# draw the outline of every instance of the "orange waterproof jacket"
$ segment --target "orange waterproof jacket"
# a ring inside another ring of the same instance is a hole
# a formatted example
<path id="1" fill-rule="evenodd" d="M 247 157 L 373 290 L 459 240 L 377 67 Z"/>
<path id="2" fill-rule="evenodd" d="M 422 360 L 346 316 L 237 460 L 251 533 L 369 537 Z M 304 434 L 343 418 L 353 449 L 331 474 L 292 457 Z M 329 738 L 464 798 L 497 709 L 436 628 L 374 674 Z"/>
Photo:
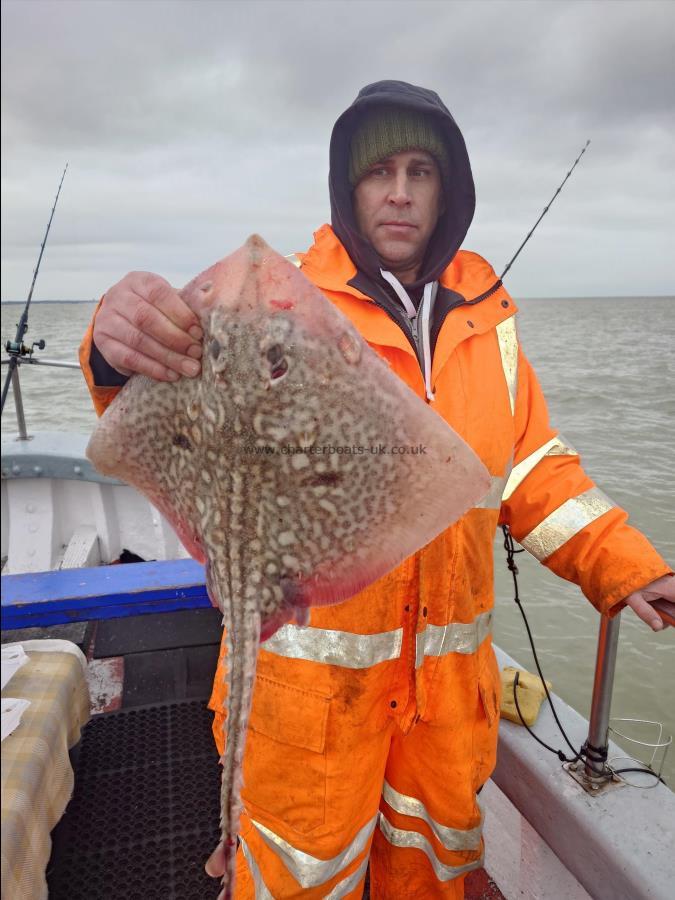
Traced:
<path id="1" fill-rule="evenodd" d="M 550 426 L 545 401 L 534 372 L 518 344 L 515 321 L 516 305 L 502 286 L 494 294 L 475 305 L 453 309 L 444 322 L 436 344 L 432 368 L 433 408 L 473 447 L 492 475 L 492 489 L 484 500 L 447 531 L 391 573 L 340 606 L 311 609 L 310 629 L 335 629 L 355 635 L 381 634 L 398 635 L 405 618 L 405 607 L 411 603 L 419 613 L 412 627 L 412 651 L 418 664 L 425 658 L 437 659 L 448 636 L 448 624 L 469 625 L 481 656 L 490 656 L 480 637 L 488 634 L 493 601 L 493 539 L 498 523 L 508 523 L 516 540 L 559 576 L 578 584 L 600 613 L 615 614 L 628 594 L 671 570 L 643 535 L 626 524 L 627 515 L 598 489 L 582 468 L 577 452 Z M 328 224 L 315 233 L 315 245 L 301 258 L 301 270 L 352 321 L 369 344 L 421 398 L 425 398 L 424 381 L 414 351 L 401 330 L 374 301 L 347 284 L 357 270 Z M 493 268 L 477 254 L 461 250 L 443 275 L 442 284 L 468 298 L 477 297 L 496 283 Z M 444 699 L 428 693 L 434 666 L 416 668 L 416 704 L 410 705 L 409 715 L 424 714 L 428 703 L 442 703 Z M 481 684 L 492 714 L 496 714 L 497 673 L 493 667 Z M 400 683 L 398 707 L 406 707 L 411 697 L 411 685 Z M 282 650 L 279 636 L 267 642 L 268 650 Z M 217 677 L 212 707 L 219 709 L 220 695 Z"/>
<path id="2" fill-rule="evenodd" d="M 577 452 L 550 427 L 544 398 L 535 374 L 518 343 L 515 321 L 516 305 L 503 287 L 477 305 L 452 310 L 441 328 L 433 358 L 432 383 L 435 393 L 434 409 L 471 445 L 493 475 L 493 486 L 478 515 L 473 511 L 453 528 L 465 531 L 470 521 L 492 535 L 498 522 L 508 524 L 516 540 L 556 574 L 577 584 L 599 612 L 613 615 L 623 607 L 622 598 L 671 570 L 643 535 L 626 524 L 627 514 L 600 493 L 582 469 Z M 315 243 L 307 253 L 298 255 L 303 273 L 353 322 L 367 342 L 423 400 L 424 382 L 414 351 L 398 326 L 370 298 L 347 284 L 357 270 L 328 224 L 315 233 Z M 497 280 L 493 269 L 480 255 L 460 250 L 440 280 L 444 286 L 469 298 L 488 290 Z M 466 575 L 474 603 L 466 612 L 484 608 L 492 590 L 492 544 L 484 545 L 471 527 L 465 550 L 469 550 L 474 572 Z M 93 320 L 80 345 L 80 361 L 97 414 L 101 416 L 121 388 L 95 385 L 90 363 Z M 464 604 L 459 592 L 453 604 L 458 619 Z M 312 610 L 312 616 L 333 615 L 335 608 Z"/>
<path id="3" fill-rule="evenodd" d="M 480 302 L 454 308 L 446 316 L 437 339 L 432 366 L 433 407 L 474 449 L 492 474 L 492 489 L 481 503 L 415 555 L 351 599 L 337 606 L 312 608 L 308 628 L 287 624 L 261 646 L 244 768 L 243 850 L 260 860 L 270 847 L 285 847 L 284 865 L 271 862 L 264 878 L 276 878 L 286 897 L 289 853 L 295 848 L 324 860 L 346 851 L 345 820 L 349 820 L 349 840 L 360 838 L 382 793 L 385 811 L 378 833 L 391 841 L 411 827 L 404 801 L 421 794 L 405 773 L 386 775 L 367 748 L 378 744 L 394 721 L 402 734 L 411 733 L 418 721 L 445 737 L 441 754 L 423 737 L 420 771 L 444 771 L 443 777 L 425 784 L 425 814 L 460 834 L 475 835 L 482 819 L 474 794 L 494 768 L 499 704 L 499 676 L 491 644 L 493 597 L 493 541 L 498 522 L 509 524 L 515 539 L 559 576 L 578 584 L 600 612 L 616 613 L 627 595 L 671 570 L 643 535 L 626 524 L 626 513 L 604 496 L 583 471 L 576 451 L 550 427 L 543 394 L 517 339 L 514 304 L 503 286 Z M 368 343 L 423 400 L 425 383 L 414 350 L 397 324 L 371 299 L 347 284 L 356 272 L 352 261 L 328 225 L 316 232 L 314 246 L 300 258 L 303 273 L 353 322 Z M 477 254 L 460 250 L 442 276 L 441 284 L 468 299 L 487 292 L 497 280 L 491 267 Z M 479 862 L 480 848 L 448 849 L 419 817 L 414 834 L 424 833 L 438 860 L 453 872 Z M 117 390 L 95 386 L 89 365 L 91 331 L 82 343 L 81 361 L 99 414 Z M 213 732 L 222 753 L 223 665 L 222 655 L 210 704 L 216 715 Z M 362 749 L 347 735 L 362 734 Z"/>

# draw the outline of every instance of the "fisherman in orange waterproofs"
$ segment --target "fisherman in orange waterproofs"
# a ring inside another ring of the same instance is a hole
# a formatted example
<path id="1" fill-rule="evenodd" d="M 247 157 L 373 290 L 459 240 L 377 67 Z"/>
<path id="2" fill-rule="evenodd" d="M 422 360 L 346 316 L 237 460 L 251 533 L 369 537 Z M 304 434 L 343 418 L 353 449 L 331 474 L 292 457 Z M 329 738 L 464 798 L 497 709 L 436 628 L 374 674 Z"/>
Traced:
<path id="1" fill-rule="evenodd" d="M 237 866 L 237 898 L 360 898 L 368 865 L 372 898 L 462 898 L 464 874 L 482 864 L 482 810 L 477 795 L 495 766 L 501 683 L 491 643 L 493 604 L 493 540 L 498 524 L 507 523 L 517 541 L 554 572 L 578 585 L 600 612 L 613 615 L 627 604 L 655 630 L 662 624 L 649 603 L 659 597 L 675 598 L 673 572 L 644 536 L 626 524 L 627 515 L 598 489 L 582 469 L 576 450 L 550 426 L 543 394 L 517 339 L 514 303 L 484 258 L 460 249 L 473 215 L 476 200 L 465 140 L 436 93 L 394 80 L 367 86 L 334 126 L 330 154 L 331 225 L 320 228 L 309 251 L 297 257 L 303 273 L 339 307 L 398 375 L 472 446 L 492 474 L 492 488 L 480 505 L 403 564 L 344 604 L 311 609 L 309 627 L 287 624 L 261 646 L 244 766 L 244 803 Z M 99 414 L 133 371 L 166 380 L 199 373 L 201 328 L 176 292 L 159 276 L 132 272 L 105 295 L 81 349 L 81 361 Z M 222 655 L 211 701 L 216 742 L 222 754 Z M 211 875 L 222 872 L 218 849 L 206 865 Z"/>

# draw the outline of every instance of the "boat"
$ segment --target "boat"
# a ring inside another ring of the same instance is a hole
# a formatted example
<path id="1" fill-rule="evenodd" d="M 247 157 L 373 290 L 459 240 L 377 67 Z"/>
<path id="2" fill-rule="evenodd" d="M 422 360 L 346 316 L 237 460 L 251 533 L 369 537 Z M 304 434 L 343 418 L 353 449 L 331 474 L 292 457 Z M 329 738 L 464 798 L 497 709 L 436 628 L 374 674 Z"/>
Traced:
<path id="1" fill-rule="evenodd" d="M 134 488 L 98 474 L 85 457 L 86 436 L 64 433 L 27 433 L 22 411 L 17 367 L 14 395 L 17 404 L 19 437 L 2 438 L 2 639 L 36 652 L 32 640 L 65 641 L 80 648 L 91 704 L 80 742 L 70 751 L 75 784 L 72 798 L 53 834 L 51 854 L 44 864 L 50 899 L 62 898 L 203 897 L 217 894 L 215 883 L 203 873 L 203 861 L 218 839 L 218 767 L 206 706 L 220 641 L 220 615 L 209 605 L 202 566 L 189 558 L 165 519 Z M 603 752 L 566 765 L 535 741 L 525 728 L 503 719 L 500 724 L 497 768 L 481 794 L 486 806 L 484 869 L 467 877 L 467 896 L 551 900 L 666 900 L 672 896 L 675 872 L 672 838 L 675 828 L 675 796 L 647 765 L 633 763 L 627 767 L 643 769 L 631 779 L 611 776 L 604 755 L 626 757 L 626 751 L 607 738 L 619 618 L 600 620 L 593 707 L 589 721 L 552 693 L 558 719 L 575 748 L 586 744 Z M 534 726 L 539 739 L 555 748 L 562 742 L 551 707 L 545 703 Z M 521 666 L 496 646 L 499 668 Z M 649 745 L 665 753 L 669 737 L 658 736 Z"/>

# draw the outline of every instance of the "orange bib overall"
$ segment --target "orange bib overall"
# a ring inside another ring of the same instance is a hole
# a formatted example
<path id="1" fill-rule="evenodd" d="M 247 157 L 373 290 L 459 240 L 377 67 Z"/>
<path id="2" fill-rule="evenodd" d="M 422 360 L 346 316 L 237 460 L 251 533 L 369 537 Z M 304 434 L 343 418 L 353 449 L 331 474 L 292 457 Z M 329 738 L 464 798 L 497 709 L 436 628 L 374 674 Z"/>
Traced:
<path id="1" fill-rule="evenodd" d="M 495 765 L 500 697 L 499 675 L 491 643 L 493 607 L 493 540 L 498 523 L 508 523 L 515 538 L 557 574 L 578 584 L 600 612 L 619 611 L 622 598 L 670 570 L 644 537 L 625 523 L 626 515 L 596 488 L 581 467 L 576 451 L 550 428 L 543 394 L 517 340 L 514 303 L 502 287 L 480 302 L 450 310 L 438 335 L 432 367 L 433 407 L 474 449 L 492 474 L 492 489 L 480 505 L 403 564 L 344 604 L 312 609 L 308 628 L 287 624 L 261 646 L 244 765 L 244 783 L 236 897 L 241 898 L 361 898 L 368 863 L 373 898 L 462 898 L 464 873 L 482 864 L 482 811 L 476 795 Z M 424 382 L 414 350 L 397 324 L 369 298 L 348 284 L 356 269 L 329 226 L 323 226 L 302 262 L 302 270 L 352 321 L 369 344 L 422 399 L 426 396 Z M 478 255 L 460 250 L 440 282 L 468 299 L 482 295 L 497 281 L 491 267 Z M 224 682 L 221 657 L 209 707 L 215 712 L 214 736 L 222 754 Z M 81 357 L 99 413 L 116 391 L 95 386 L 88 366 L 91 332 L 83 343 Z"/>

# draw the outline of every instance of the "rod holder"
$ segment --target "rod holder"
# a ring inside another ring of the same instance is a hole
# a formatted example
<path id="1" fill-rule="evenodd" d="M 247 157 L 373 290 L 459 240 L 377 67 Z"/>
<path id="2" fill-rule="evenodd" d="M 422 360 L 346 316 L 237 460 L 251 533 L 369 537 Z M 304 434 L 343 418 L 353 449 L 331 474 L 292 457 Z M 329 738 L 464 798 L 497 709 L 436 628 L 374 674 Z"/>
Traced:
<path id="1" fill-rule="evenodd" d="M 609 773 L 606 763 L 609 740 L 609 722 L 620 627 L 620 613 L 611 619 L 607 616 L 602 616 L 599 630 L 589 729 L 586 745 L 587 755 L 585 765 L 585 773 L 588 778 L 606 777 Z"/>
<path id="2" fill-rule="evenodd" d="M 19 378 L 19 366 L 16 364 L 11 373 L 11 381 L 13 392 L 19 436 L 19 440 L 25 441 L 29 439 L 27 431 L 24 409 Z"/>

